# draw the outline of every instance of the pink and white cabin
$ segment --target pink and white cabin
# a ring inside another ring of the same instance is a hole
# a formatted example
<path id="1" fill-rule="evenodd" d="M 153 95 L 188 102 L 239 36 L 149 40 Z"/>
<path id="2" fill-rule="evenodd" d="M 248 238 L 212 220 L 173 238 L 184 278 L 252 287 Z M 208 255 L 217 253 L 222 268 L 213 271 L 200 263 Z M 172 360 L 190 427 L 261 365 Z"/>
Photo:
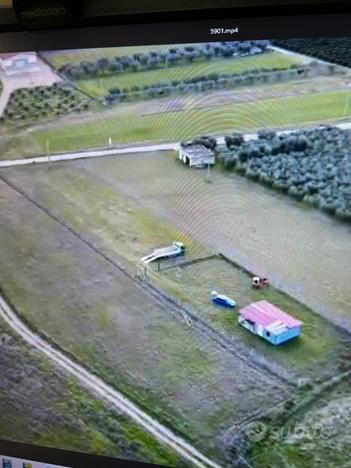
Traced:
<path id="1" fill-rule="evenodd" d="M 240 308 L 238 322 L 245 328 L 255 334 L 260 336 L 274 345 L 278 345 L 297 337 L 301 334 L 302 326 L 302 322 L 296 319 L 269 302 L 264 300 Z"/>

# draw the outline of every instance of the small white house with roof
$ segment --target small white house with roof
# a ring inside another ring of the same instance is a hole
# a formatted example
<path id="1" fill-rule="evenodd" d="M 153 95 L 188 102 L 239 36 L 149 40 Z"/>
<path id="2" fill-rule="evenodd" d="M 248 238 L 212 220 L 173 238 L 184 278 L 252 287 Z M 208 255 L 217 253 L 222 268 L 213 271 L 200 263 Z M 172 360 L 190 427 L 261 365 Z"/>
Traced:
<path id="1" fill-rule="evenodd" d="M 191 167 L 195 167 L 200 168 L 207 167 L 215 164 L 215 155 L 213 151 L 209 149 L 202 145 L 197 145 L 187 144 L 181 143 L 179 147 L 179 158 L 184 164 L 188 164 L 190 168 Z"/>

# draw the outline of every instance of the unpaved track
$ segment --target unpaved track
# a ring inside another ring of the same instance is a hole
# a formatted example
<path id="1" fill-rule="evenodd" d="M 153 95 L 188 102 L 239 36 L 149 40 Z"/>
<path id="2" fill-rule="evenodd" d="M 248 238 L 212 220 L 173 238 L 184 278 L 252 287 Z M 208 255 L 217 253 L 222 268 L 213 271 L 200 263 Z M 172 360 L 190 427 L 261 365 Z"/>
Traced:
<path id="1" fill-rule="evenodd" d="M 81 159 L 94 158 L 120 154 L 154 152 L 157 151 L 164 151 L 177 150 L 179 146 L 179 143 L 175 142 L 173 143 L 141 145 L 137 145 L 123 148 L 113 148 L 80 151 L 49 156 L 42 156 L 30 158 L 13 160 L 8 160 L 0 161 L 0 167 L 7 167 L 44 163 L 48 163 Z"/>
<path id="2" fill-rule="evenodd" d="M 15 311 L 6 301 L 0 293 L 0 317 L 17 333 L 30 345 L 38 350 L 45 355 L 66 373 L 71 375 L 79 381 L 81 385 L 88 389 L 98 397 L 106 401 L 110 404 L 117 410 L 127 415 L 134 421 L 153 435 L 156 439 L 170 447 L 184 459 L 196 466 L 203 467 L 220 468 L 220 466 L 206 457 L 183 439 L 177 436 L 164 426 L 157 422 L 119 392 L 108 385 L 99 378 L 89 372 L 82 366 L 74 362 L 63 353 L 50 344 L 31 330 L 20 320 Z"/>

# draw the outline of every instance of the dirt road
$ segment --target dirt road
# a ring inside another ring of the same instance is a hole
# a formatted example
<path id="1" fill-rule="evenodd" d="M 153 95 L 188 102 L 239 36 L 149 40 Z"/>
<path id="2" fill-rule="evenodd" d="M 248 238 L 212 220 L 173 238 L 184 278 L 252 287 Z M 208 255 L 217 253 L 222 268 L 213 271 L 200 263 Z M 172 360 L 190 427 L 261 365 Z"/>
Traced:
<path id="1" fill-rule="evenodd" d="M 178 453 L 181 457 L 190 462 L 195 466 L 202 467 L 206 467 L 219 468 L 219 465 L 210 460 L 181 438 L 175 435 L 168 429 L 157 422 L 117 391 L 104 383 L 101 379 L 91 374 L 80 365 L 74 362 L 62 353 L 32 331 L 19 319 L 15 312 L 0 294 L 0 315 L 14 331 L 20 335 L 26 342 L 37 349 L 45 355 L 66 373 L 70 374 L 79 381 L 81 385 L 88 389 L 98 397 L 109 402 L 113 407 L 127 415 L 134 421 L 139 424 L 148 431 L 161 442 L 165 443 Z"/>

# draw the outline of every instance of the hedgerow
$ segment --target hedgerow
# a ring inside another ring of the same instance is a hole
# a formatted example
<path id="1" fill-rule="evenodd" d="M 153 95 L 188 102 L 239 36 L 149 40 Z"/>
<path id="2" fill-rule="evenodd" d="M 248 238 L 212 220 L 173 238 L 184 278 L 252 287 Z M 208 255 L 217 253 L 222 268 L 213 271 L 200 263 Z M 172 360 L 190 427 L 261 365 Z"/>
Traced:
<path id="1" fill-rule="evenodd" d="M 102 57 L 95 61 L 90 61 L 84 60 L 77 64 L 66 63 L 60 67 L 59 71 L 71 79 L 82 79 L 100 76 L 106 76 L 125 73 L 157 69 L 158 68 L 171 67 L 187 63 L 210 60 L 215 57 L 230 58 L 257 55 L 265 52 L 269 45 L 269 41 L 261 40 L 254 41 L 245 41 L 225 42 L 205 44 L 198 44 L 183 46 L 172 46 L 166 52 L 153 51 L 142 53 L 136 53 L 131 56 L 117 56 L 114 58 Z"/>
<path id="2" fill-rule="evenodd" d="M 105 98 L 107 104 L 129 100 L 147 99 L 168 96 L 174 94 L 181 94 L 195 92 L 203 92 L 243 86 L 255 86 L 266 83 L 274 83 L 306 78 L 311 75 L 312 69 L 307 65 L 302 66 L 293 64 L 287 69 L 274 68 L 268 69 L 265 68 L 257 69 L 247 72 L 234 74 L 226 74 L 212 73 L 208 75 L 195 77 L 182 80 L 174 80 L 169 83 L 154 83 L 140 87 L 136 86 L 121 89 L 116 87 L 111 88 Z"/>

